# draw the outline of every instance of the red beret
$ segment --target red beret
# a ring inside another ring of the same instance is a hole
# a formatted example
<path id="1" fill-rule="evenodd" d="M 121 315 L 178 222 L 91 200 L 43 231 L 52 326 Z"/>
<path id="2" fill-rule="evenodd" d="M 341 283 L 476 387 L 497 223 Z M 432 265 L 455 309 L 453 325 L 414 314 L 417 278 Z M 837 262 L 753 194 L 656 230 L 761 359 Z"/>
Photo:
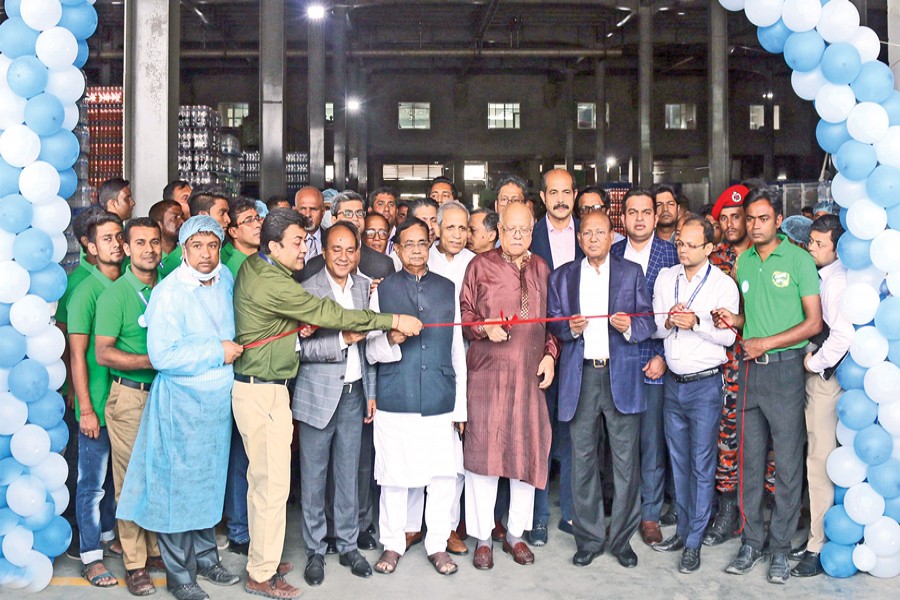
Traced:
<path id="1" fill-rule="evenodd" d="M 717 220 L 722 210 L 726 208 L 737 207 L 743 206 L 743 202 L 749 191 L 748 187 L 741 185 L 735 185 L 728 188 L 720 195 L 711 212 L 712 217 Z"/>

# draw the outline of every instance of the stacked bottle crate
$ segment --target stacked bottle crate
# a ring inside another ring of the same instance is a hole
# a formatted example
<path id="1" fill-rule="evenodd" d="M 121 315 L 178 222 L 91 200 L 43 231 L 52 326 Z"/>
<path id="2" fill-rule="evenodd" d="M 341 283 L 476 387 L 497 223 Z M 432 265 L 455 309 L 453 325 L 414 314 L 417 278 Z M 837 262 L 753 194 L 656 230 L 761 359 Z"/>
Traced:
<path id="1" fill-rule="evenodd" d="M 82 104 L 87 110 L 87 116 L 90 144 L 90 161 L 85 154 L 74 167 L 81 177 L 81 171 L 87 168 L 88 183 L 95 189 L 105 180 L 114 177 L 121 177 L 123 170 L 123 88 L 119 86 L 92 86 L 87 88 Z"/>

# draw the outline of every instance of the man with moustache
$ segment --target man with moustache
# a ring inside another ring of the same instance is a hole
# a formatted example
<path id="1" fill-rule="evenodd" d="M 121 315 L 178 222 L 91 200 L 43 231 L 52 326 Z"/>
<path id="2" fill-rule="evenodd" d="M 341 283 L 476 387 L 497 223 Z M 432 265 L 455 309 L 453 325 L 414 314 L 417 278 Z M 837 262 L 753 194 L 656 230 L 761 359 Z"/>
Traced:
<path id="1" fill-rule="evenodd" d="M 598 186 L 588 186 L 579 191 L 575 201 L 575 214 L 582 218 L 591 212 L 600 210 L 608 214 L 609 210 L 610 202 L 607 191 Z M 613 244 L 625 238 L 619 232 L 613 231 Z"/>
<path id="2" fill-rule="evenodd" d="M 224 233 L 228 228 L 231 222 L 230 215 L 230 203 L 226 197 L 216 192 L 202 189 L 193 192 L 189 200 L 191 216 L 209 215 L 220 225 Z M 229 261 L 234 250 L 233 246 L 224 241 L 219 253 L 220 264 L 224 264 Z"/>
<path id="3" fill-rule="evenodd" d="M 467 244 L 467 248 L 475 254 L 481 254 L 492 250 L 496 248 L 498 241 L 498 234 L 499 215 L 495 212 L 486 208 L 479 208 L 471 211 L 469 222 L 469 234 Z"/>
<path id="4" fill-rule="evenodd" d="M 393 249 L 393 242 L 391 241 L 396 231 L 396 226 L 401 222 L 398 218 L 398 195 L 394 188 L 387 186 L 381 186 L 369 194 L 369 215 L 375 214 L 379 214 L 387 221 L 389 234 L 386 243 L 386 249 L 380 252 L 388 255 Z"/>
<path id="5" fill-rule="evenodd" d="M 674 186 L 667 184 L 657 184 L 651 190 L 655 202 L 657 218 L 656 235 L 661 239 L 667 241 L 672 241 L 676 231 L 678 222 L 682 214 L 682 202 Z"/>
<path id="6" fill-rule="evenodd" d="M 496 199 L 494 205 L 494 211 L 499 215 L 505 207 L 511 203 L 524 203 L 528 192 L 528 185 L 524 180 L 514 175 L 507 174 L 501 177 L 496 186 Z"/>
<path id="7" fill-rule="evenodd" d="M 259 215 L 255 201 L 244 198 L 240 198 L 232 204 L 229 216 L 230 223 L 227 229 L 234 250 L 231 258 L 224 264 L 236 278 L 239 269 L 247 257 L 258 251 L 263 218 Z"/>
<path id="8" fill-rule="evenodd" d="M 392 245 L 389 241 L 390 234 L 392 229 L 387 219 L 377 212 L 371 212 L 366 216 L 364 228 L 362 235 L 362 242 L 371 249 L 381 254 L 385 254 L 389 252 L 388 248 L 392 249 Z"/>
<path id="9" fill-rule="evenodd" d="M 154 204 L 149 211 L 149 217 L 158 224 L 161 232 L 161 249 L 162 253 L 159 268 L 160 278 L 164 278 L 178 267 L 182 261 L 182 247 L 178 243 L 179 231 L 185 219 L 181 205 L 174 200 L 163 200 Z"/>
<path id="10" fill-rule="evenodd" d="M 306 241 L 307 249 L 307 262 L 322 253 L 322 222 L 325 211 L 323 194 L 316 187 L 306 186 L 297 191 L 294 198 L 294 209 L 308 220 L 309 224 Z"/>
<path id="11" fill-rule="evenodd" d="M 445 176 L 440 176 L 433 179 L 430 186 L 428 197 L 433 200 L 439 205 L 452 201 L 459 201 L 459 192 L 454 182 L 449 178 Z"/>

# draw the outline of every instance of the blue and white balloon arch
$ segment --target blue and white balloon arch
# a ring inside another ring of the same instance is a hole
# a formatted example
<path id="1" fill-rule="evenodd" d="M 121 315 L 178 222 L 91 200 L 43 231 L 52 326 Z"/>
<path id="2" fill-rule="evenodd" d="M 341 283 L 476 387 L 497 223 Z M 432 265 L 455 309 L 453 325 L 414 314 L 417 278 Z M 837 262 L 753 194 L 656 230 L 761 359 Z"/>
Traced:
<path id="1" fill-rule="evenodd" d="M 66 290 L 66 273 L 59 264 L 68 250 L 64 231 L 72 216 L 66 200 L 75 192 L 77 181 L 73 167 L 80 153 L 79 143 L 72 131 L 79 122 L 77 102 L 86 90 L 82 68 L 88 57 L 87 40 L 97 28 L 97 14 L 92 0 L 5 0 L 6 21 L 0 24 L 0 252 L 0 588 L 40 591 L 51 582 L 53 559 L 67 549 L 73 532 L 61 515 L 70 500 L 66 486 L 67 464 L 60 454 L 67 444 L 68 430 L 63 420 L 65 404 L 58 392 L 67 375 L 61 358 L 65 343 L 61 331 L 51 324 L 51 307 Z"/>
<path id="2" fill-rule="evenodd" d="M 758 27 L 758 41 L 768 52 L 781 53 L 793 71 L 791 82 L 799 97 L 813 102 L 820 119 L 815 133 L 820 146 L 833 156 L 838 173 L 832 183 L 832 195 L 841 208 L 841 220 L 847 230 L 838 243 L 838 254 L 848 269 L 848 284 L 840 310 L 857 328 L 849 355 L 836 372 L 844 391 L 837 405 L 839 422 L 836 434 L 840 445 L 827 459 L 827 473 L 836 486 L 835 505 L 824 517 L 828 541 L 820 554 L 824 569 L 834 577 L 848 577 L 860 570 L 881 578 L 900 575 L 900 354 L 900 92 L 894 90 L 894 78 L 889 66 L 877 60 L 882 46 L 874 31 L 860 24 L 859 10 L 848 0 L 718 0 L 724 8 L 733 11 L 743 10 L 748 20 Z"/>

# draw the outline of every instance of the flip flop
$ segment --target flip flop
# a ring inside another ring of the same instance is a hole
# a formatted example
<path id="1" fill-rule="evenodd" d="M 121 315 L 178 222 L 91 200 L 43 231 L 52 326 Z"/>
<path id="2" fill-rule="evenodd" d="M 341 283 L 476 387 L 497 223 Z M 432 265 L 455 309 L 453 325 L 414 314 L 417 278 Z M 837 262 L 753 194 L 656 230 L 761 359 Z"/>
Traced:
<path id="1" fill-rule="evenodd" d="M 83 566 L 82 575 L 92 586 L 102 588 L 118 587 L 118 581 L 106 568 L 102 561 L 95 561 Z M 92 568 L 97 565 L 100 565 L 103 569 L 103 571 L 92 576 L 89 575 Z M 104 579 L 111 579 L 113 583 L 100 583 Z"/>
<path id="2" fill-rule="evenodd" d="M 104 544 L 103 549 L 104 557 L 111 558 L 123 558 L 123 553 L 121 549 L 118 550 L 113 549 L 112 545 L 118 543 L 120 548 L 121 548 L 121 544 L 116 538 L 108 543 Z"/>

